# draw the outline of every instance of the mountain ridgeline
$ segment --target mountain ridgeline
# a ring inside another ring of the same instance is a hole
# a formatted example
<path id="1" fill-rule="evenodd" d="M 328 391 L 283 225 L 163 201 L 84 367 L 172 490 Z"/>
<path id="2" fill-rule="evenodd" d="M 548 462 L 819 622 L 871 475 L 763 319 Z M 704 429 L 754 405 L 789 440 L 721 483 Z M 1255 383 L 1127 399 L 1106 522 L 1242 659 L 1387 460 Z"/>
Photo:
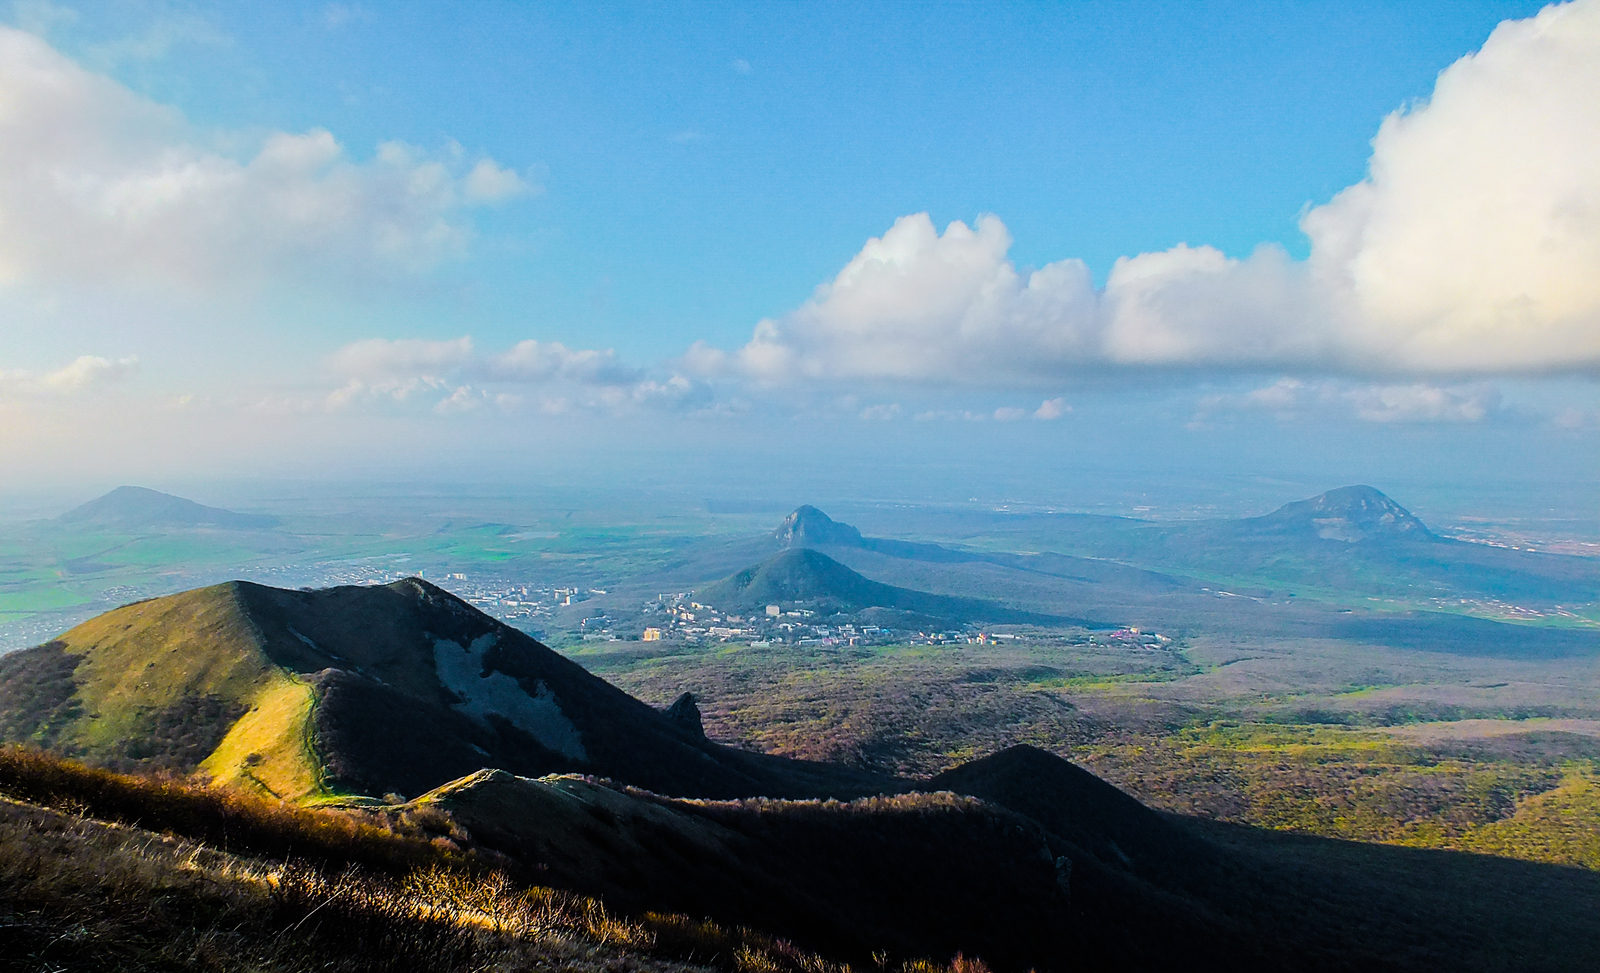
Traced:
<path id="1" fill-rule="evenodd" d="M 415 795 L 489 765 L 530 776 L 569 771 L 599 774 L 669 793 L 708 797 L 848 795 L 876 792 L 878 779 L 844 770 L 772 758 L 720 746 L 602 680 L 538 642 L 418 578 L 388 584 L 292 592 L 239 581 L 128 605 L 86 622 L 45 645 L 0 657 L 0 732 L 8 739 L 30 742 L 117 768 L 160 767 L 212 776 L 294 800 L 338 793 Z"/>
<path id="2" fill-rule="evenodd" d="M 1058 755 L 1015 745 L 920 781 L 741 750 L 707 739 L 693 694 L 659 710 L 627 694 L 541 643 L 417 577 L 382 585 L 292 591 L 235 581 L 121 606 L 33 648 L 0 656 L 0 741 L 28 744 L 107 768 L 192 774 L 212 785 L 303 804 L 357 805 L 436 824 L 442 842 L 487 855 L 521 880 L 600 897 L 625 914 L 673 912 L 753 928 L 865 969 L 922 958 L 979 957 L 998 973 L 1064 973 L 1077 969 L 1336 970 L 1506 969 L 1505 950 L 1479 949 L 1484 923 L 1516 926 L 1578 959 L 1548 968 L 1582 969 L 1600 945 L 1585 908 L 1600 892 L 1600 877 L 1528 863 L 1259 832 L 1159 813 Z M 763 559 L 696 592 L 723 611 L 802 607 L 896 627 L 1001 623 L 1053 626 L 1089 623 L 1036 608 L 1088 604 L 1097 590 L 1140 591 L 1119 606 L 1233 605 L 1196 578 L 1154 571 L 1180 559 L 1190 570 L 1326 580 L 1345 574 L 1500 590 L 1522 586 L 1582 593 L 1595 585 L 1592 565 L 1450 541 L 1371 487 L 1345 487 L 1253 519 L 1167 524 L 1087 516 L 1056 521 L 1077 554 L 1005 554 L 875 538 L 803 506 L 772 534 L 751 538 L 721 567 Z M 117 491 L 62 519 L 109 529 L 257 529 L 267 525 L 162 495 Z M 1339 624 L 1393 623 L 1386 618 L 1338 614 Z M 1258 612 L 1297 610 L 1261 598 L 1248 599 Z M 969 596 L 999 590 L 1007 601 Z"/>
<path id="3" fill-rule="evenodd" d="M 1194 942 L 1253 956 L 1242 928 L 1205 922 L 1203 904 L 1161 889 L 1163 856 L 1193 863 L 1212 862 L 1216 853 L 1097 778 L 1039 751 L 991 759 L 969 775 L 981 798 L 919 793 L 927 784 L 727 748 L 704 738 L 692 698 L 661 712 L 622 692 L 539 643 L 418 578 L 390 584 L 295 592 L 237 581 L 127 605 L 74 628 L 47 644 L 0 657 L 0 736 L 112 768 L 199 773 L 217 784 L 300 802 L 403 800 L 448 814 L 475 844 L 559 887 L 601 896 L 632 911 L 671 909 L 749 924 L 864 962 L 875 948 L 912 956 L 977 952 L 1005 969 L 1069 969 L 1070 953 L 1165 963 L 1177 954 L 1140 931 L 1154 921 L 1187 931 Z M 1062 835 L 1007 803 L 1051 814 Z M 1030 796 L 1049 780 L 1047 807 Z"/>
<path id="4" fill-rule="evenodd" d="M 1370 485 L 1345 486 L 1250 518 L 1162 521 L 1079 514 L 992 512 L 971 517 L 976 531 L 1001 540 L 1014 532 L 1016 547 L 1045 548 L 1037 554 L 953 547 L 872 537 L 809 506 L 796 509 L 771 536 L 783 553 L 711 586 L 704 600 L 749 606 L 769 574 L 771 593 L 829 601 L 829 583 L 839 587 L 833 601 L 844 606 L 889 597 L 885 592 L 867 592 L 822 562 L 782 560 L 798 551 L 815 551 L 880 585 L 935 598 L 958 592 L 963 602 L 926 611 L 937 618 L 1000 622 L 1000 615 L 974 608 L 974 602 L 1038 616 L 1098 619 L 1164 630 L 1306 635 L 1457 654 L 1545 657 L 1600 654 L 1600 630 L 1559 621 L 1600 602 L 1600 573 L 1593 558 L 1537 552 L 1456 539 L 1436 532 L 1406 508 Z M 1515 625 L 1496 614 L 1507 604 L 1520 606 Z M 816 577 L 805 585 L 783 580 L 807 570 Z M 1527 625 L 1528 618 L 1556 620 Z"/>

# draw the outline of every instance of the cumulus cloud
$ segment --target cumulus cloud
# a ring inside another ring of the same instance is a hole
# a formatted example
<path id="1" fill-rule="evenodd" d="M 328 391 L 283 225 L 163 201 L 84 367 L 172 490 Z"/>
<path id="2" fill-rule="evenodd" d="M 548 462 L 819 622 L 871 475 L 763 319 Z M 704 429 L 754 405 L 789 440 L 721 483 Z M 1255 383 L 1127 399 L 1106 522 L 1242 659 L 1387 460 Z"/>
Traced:
<path id="1" fill-rule="evenodd" d="M 1071 411 L 1071 406 L 1066 403 L 1064 398 L 1058 397 L 1043 401 L 1037 409 L 1032 413 L 1034 418 L 1041 420 L 1056 420 Z"/>
<path id="2" fill-rule="evenodd" d="M 0 282 L 85 283 L 129 282 L 215 294 L 276 281 L 368 279 L 421 270 L 462 254 L 471 234 L 463 210 L 530 191 L 521 177 L 488 159 L 469 161 L 456 145 L 431 153 L 398 143 L 384 143 L 369 162 L 356 161 L 327 130 L 269 133 L 243 155 L 213 147 L 176 112 L 80 66 L 31 33 L 0 26 L 0 225 Z"/>
<path id="3" fill-rule="evenodd" d="M 699 343 L 684 357 L 685 366 L 702 374 L 737 373 L 769 382 L 838 378 L 1048 385 L 1075 371 L 1109 366 L 1297 371 L 1308 373 L 1424 375 L 1596 371 L 1600 362 L 1600 97 L 1600 0 L 1579 0 L 1497 28 L 1481 48 L 1441 73 L 1431 99 L 1390 115 L 1374 140 L 1368 177 L 1302 217 L 1312 252 L 1303 263 L 1271 244 L 1240 260 L 1204 245 L 1120 258 L 1098 291 L 1082 261 L 1066 259 L 1024 274 L 1009 260 L 1010 234 L 995 215 L 949 225 L 941 235 L 925 213 L 900 218 L 794 312 L 758 323 L 748 344 L 729 354 Z"/>
<path id="4" fill-rule="evenodd" d="M 114 360 L 98 356 L 84 355 L 61 368 L 42 374 L 24 370 L 0 370 L 0 392 L 10 391 L 31 394 L 68 394 L 89 391 L 120 382 L 134 374 L 138 366 L 138 358 L 130 357 Z"/>
<path id="5" fill-rule="evenodd" d="M 1334 380 L 1310 381 L 1284 377 L 1268 385 L 1246 392 L 1207 395 L 1199 401 L 1197 421 L 1223 412 L 1262 412 L 1290 420 L 1311 414 L 1340 414 L 1375 423 L 1475 423 L 1485 420 L 1500 409 L 1502 397 L 1497 388 L 1481 383 L 1445 387 L 1426 383 L 1386 384 L 1356 384 Z"/>

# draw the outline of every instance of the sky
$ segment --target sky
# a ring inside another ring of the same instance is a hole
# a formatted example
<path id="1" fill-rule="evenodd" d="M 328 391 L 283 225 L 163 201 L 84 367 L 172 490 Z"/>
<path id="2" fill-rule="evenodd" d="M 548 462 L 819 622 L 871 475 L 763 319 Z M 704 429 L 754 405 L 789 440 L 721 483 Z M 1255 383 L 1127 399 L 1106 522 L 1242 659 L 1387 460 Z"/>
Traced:
<path id="1" fill-rule="evenodd" d="M 1520 2 L 804 4 L 61 3 L 19 0 L 0 8 L 0 449 L 0 492 L 270 478 L 601 476 L 647 484 L 667 475 L 761 493 L 828 481 L 871 493 L 976 492 L 998 475 L 1011 493 L 1059 497 L 1098 472 L 1285 477 L 1328 485 L 1369 480 L 1427 490 L 1572 491 L 1600 475 L 1600 29 L 1600 0 L 1546 6 Z"/>

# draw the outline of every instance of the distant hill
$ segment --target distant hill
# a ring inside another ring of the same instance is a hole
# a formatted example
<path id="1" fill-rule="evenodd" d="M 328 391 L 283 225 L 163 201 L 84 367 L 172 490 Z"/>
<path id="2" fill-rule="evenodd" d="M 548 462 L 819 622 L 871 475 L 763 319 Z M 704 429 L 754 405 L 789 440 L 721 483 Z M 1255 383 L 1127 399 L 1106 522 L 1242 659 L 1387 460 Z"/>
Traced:
<path id="1" fill-rule="evenodd" d="M 124 528 L 179 527 L 209 527 L 244 530 L 273 528 L 280 524 L 279 518 L 268 515 L 247 514 L 206 506 L 184 498 L 137 486 L 121 486 L 108 493 L 62 514 L 56 520 L 61 524 Z"/>
<path id="2" fill-rule="evenodd" d="M 774 537 L 783 548 L 812 547 L 829 545 L 860 546 L 863 540 L 861 532 L 855 527 L 835 521 L 816 507 L 803 505 L 788 515 L 774 533 Z"/>
<path id="3" fill-rule="evenodd" d="M 698 591 L 698 598 L 721 609 L 759 611 L 764 605 L 803 606 L 830 612 L 856 613 L 876 609 L 910 614 L 913 621 L 955 624 L 974 622 L 1054 625 L 1091 623 L 1081 620 L 1018 610 L 993 601 L 932 594 L 874 582 L 822 553 L 809 548 L 792 548 Z"/>
<path id="4" fill-rule="evenodd" d="M 294 800 L 329 793 L 414 795 L 489 765 L 532 776 L 568 771 L 606 775 L 666 793 L 696 796 L 845 796 L 878 789 L 879 777 L 724 748 L 600 679 L 540 643 L 418 578 L 386 585 L 293 592 L 237 581 L 125 606 L 86 622 L 44 646 L 0 656 L 0 739 L 33 743 L 106 765 L 190 770 Z"/>
<path id="5" fill-rule="evenodd" d="M 1403 507 L 1373 487 L 1359 485 L 1338 488 L 1309 499 L 1290 503 L 1267 515 L 1234 522 L 1245 531 L 1297 533 L 1348 543 L 1379 541 L 1434 541 L 1438 539 L 1421 521 Z"/>
<path id="6" fill-rule="evenodd" d="M 942 545 L 863 536 L 859 528 L 834 520 L 815 506 L 803 505 L 788 515 L 772 535 L 780 548 L 841 548 L 866 550 L 902 559 L 937 562 L 960 562 L 981 560 L 980 556 L 947 548 Z"/>

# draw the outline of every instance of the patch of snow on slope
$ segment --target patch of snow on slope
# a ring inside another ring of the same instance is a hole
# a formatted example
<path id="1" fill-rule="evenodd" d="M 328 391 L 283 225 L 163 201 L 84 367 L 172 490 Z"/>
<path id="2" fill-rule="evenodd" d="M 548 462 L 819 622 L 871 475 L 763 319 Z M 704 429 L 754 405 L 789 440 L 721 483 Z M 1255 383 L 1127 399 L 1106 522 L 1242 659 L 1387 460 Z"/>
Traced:
<path id="1" fill-rule="evenodd" d="M 484 675 L 483 656 L 496 643 L 497 635 L 490 633 L 479 637 L 465 648 L 455 641 L 437 638 L 434 643 L 436 671 L 441 682 L 463 700 L 456 708 L 482 721 L 490 714 L 499 714 L 532 735 L 544 746 L 575 760 L 587 760 L 587 755 L 577 729 L 561 709 L 555 696 L 542 681 L 537 681 L 534 695 L 527 694 L 515 678 L 497 671 Z"/>

